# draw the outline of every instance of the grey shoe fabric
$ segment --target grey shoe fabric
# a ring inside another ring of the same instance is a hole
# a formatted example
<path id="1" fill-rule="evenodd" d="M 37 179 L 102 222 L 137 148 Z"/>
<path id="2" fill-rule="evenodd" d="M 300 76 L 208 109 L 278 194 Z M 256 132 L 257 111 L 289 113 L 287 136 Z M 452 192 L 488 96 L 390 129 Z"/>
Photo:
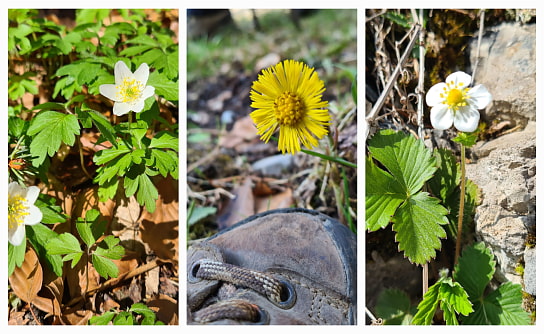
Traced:
<path id="1" fill-rule="evenodd" d="M 338 221 L 316 211 L 301 209 L 278 209 L 254 215 L 207 239 L 191 246 L 188 250 L 187 273 L 188 324 L 314 324 L 344 325 L 356 324 L 357 287 L 356 235 Z"/>

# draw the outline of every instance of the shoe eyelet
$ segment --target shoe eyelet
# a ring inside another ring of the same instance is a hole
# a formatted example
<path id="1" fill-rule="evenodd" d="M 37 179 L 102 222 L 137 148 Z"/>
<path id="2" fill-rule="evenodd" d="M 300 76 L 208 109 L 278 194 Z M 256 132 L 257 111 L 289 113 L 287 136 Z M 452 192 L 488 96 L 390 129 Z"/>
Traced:
<path id="1" fill-rule="evenodd" d="M 201 278 L 197 277 L 197 274 L 200 268 L 200 266 L 201 260 L 197 260 L 199 261 L 194 262 L 188 272 L 188 282 L 191 283 L 196 283 L 202 280 Z"/>
<path id="2" fill-rule="evenodd" d="M 267 325 L 270 323 L 270 319 L 268 313 L 263 309 L 262 308 L 257 306 L 259 310 L 259 318 L 257 321 L 253 322 L 249 322 L 246 324 L 255 325 Z"/>
<path id="3" fill-rule="evenodd" d="M 288 282 L 284 280 L 280 281 L 282 288 L 282 289 L 280 297 L 280 302 L 272 302 L 275 304 L 279 307 L 283 309 L 288 309 L 293 307 L 296 301 L 296 293 L 294 287 Z"/>

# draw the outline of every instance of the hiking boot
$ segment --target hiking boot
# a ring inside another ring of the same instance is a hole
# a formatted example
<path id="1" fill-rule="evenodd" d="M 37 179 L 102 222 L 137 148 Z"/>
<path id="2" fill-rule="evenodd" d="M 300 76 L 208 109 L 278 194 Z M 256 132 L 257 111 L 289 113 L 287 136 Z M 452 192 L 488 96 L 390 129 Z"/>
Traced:
<path id="1" fill-rule="evenodd" d="M 280 209 L 254 215 L 207 239 L 191 246 L 188 250 L 187 272 L 188 324 L 326 324 L 335 325 L 356 323 L 356 236 L 348 228 L 337 221 L 316 211 L 301 209 Z"/>

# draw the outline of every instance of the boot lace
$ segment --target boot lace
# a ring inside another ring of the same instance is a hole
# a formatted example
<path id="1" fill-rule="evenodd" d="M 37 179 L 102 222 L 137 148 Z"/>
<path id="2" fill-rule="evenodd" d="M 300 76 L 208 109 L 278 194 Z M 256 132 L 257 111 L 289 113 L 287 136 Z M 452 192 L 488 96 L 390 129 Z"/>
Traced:
<path id="1" fill-rule="evenodd" d="M 250 289 L 266 297 L 276 305 L 285 308 L 292 306 L 294 291 L 290 285 L 268 274 L 262 272 L 241 267 L 231 264 L 210 260 L 200 260 L 192 266 L 192 275 L 197 278 L 208 280 L 218 280 L 224 282 L 223 290 L 232 290 L 226 295 L 233 295 L 232 291 L 239 287 Z M 230 298 L 232 299 L 219 300 L 193 313 L 193 319 L 198 322 L 206 323 L 222 319 L 230 319 L 255 322 L 264 322 L 263 316 L 264 312 L 259 306 L 242 299 Z"/>

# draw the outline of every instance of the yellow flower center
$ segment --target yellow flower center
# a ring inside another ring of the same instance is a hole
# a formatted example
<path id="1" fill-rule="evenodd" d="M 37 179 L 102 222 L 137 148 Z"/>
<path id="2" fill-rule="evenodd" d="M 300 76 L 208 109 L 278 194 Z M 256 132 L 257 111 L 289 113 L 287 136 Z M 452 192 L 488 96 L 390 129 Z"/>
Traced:
<path id="1" fill-rule="evenodd" d="M 460 88 L 465 85 L 462 83 L 454 84 L 453 80 L 452 82 L 446 83 L 447 87 L 444 87 L 444 92 L 440 94 L 440 97 L 445 100 L 445 104 L 447 104 L 455 113 L 461 107 L 468 105 L 467 100 L 469 97 L 467 94 L 470 88 Z"/>
<path id="2" fill-rule="evenodd" d="M 275 99 L 274 108 L 276 117 L 280 125 L 292 125 L 296 124 L 303 118 L 305 110 L 303 101 L 300 97 L 293 93 L 289 92 L 285 92 Z"/>
<path id="3" fill-rule="evenodd" d="M 141 82 L 133 78 L 124 78 L 122 83 L 116 86 L 117 92 L 117 97 L 119 101 L 126 103 L 133 103 L 140 98 L 145 87 Z"/>
<path id="4" fill-rule="evenodd" d="M 24 223 L 25 216 L 29 215 L 28 208 L 26 205 L 26 199 L 22 196 L 18 195 L 16 196 L 12 196 L 8 195 L 8 223 L 9 229 L 16 228 Z"/>

